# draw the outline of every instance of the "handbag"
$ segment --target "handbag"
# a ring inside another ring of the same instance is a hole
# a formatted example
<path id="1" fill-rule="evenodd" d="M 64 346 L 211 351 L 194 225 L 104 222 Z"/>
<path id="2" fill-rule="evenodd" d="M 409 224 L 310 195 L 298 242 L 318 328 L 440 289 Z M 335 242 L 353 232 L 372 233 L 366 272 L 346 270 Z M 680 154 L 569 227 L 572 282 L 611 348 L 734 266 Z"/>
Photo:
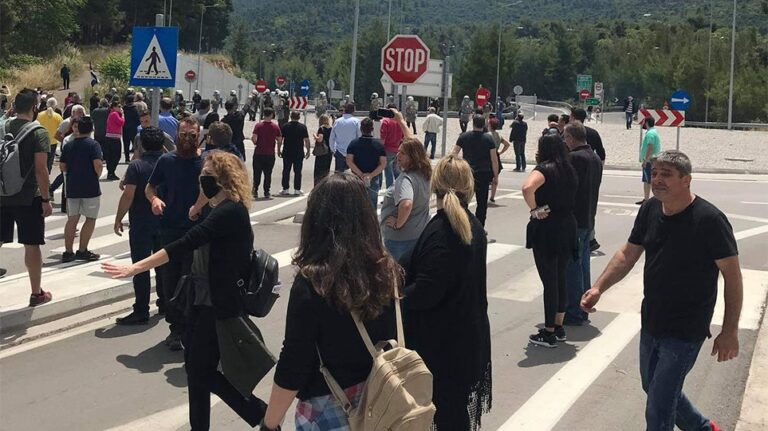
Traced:
<path id="1" fill-rule="evenodd" d="M 314 156 L 324 156 L 330 153 L 330 150 L 328 146 L 325 142 L 326 141 L 320 142 L 316 141 L 312 152 Z"/>
<path id="2" fill-rule="evenodd" d="M 269 351 L 264 343 L 262 335 L 255 323 L 245 316 L 236 317 L 216 320 L 216 325 L 222 373 L 229 382 L 245 397 L 250 396 L 257 385 L 275 365 L 277 361 L 273 354 Z"/>
<path id="3" fill-rule="evenodd" d="M 191 313 L 195 298 L 195 292 L 193 278 L 191 274 L 187 274 L 182 276 L 177 283 L 173 296 L 168 300 L 168 306 L 177 313 L 186 317 L 188 317 Z"/>
<path id="4" fill-rule="evenodd" d="M 282 287 L 279 278 L 279 263 L 275 258 L 265 251 L 261 249 L 251 251 L 248 279 L 239 279 L 237 283 L 240 290 L 244 309 L 248 314 L 257 317 L 265 317 L 270 311 L 275 302 L 279 297 L 279 292 Z"/>

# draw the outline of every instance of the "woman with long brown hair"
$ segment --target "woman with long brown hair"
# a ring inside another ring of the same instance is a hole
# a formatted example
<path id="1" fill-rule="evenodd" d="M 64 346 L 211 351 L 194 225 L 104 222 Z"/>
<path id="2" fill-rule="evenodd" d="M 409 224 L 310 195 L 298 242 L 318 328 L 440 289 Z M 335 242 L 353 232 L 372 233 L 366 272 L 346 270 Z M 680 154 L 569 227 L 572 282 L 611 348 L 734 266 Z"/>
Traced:
<path id="1" fill-rule="evenodd" d="M 188 380 L 189 413 L 192 430 L 208 430 L 210 426 L 210 393 L 216 394 L 252 427 L 257 426 L 263 418 L 266 407 L 265 403 L 254 396 L 244 397 L 217 369 L 220 358 L 216 320 L 243 316 L 242 302 L 237 281 L 249 276 L 253 237 L 248 210 L 251 202 L 251 188 L 248 173 L 243 163 L 237 156 L 221 151 L 212 151 L 206 156 L 199 180 L 201 189 L 213 209 L 202 222 L 192 228 L 182 237 L 145 259 L 128 266 L 119 266 L 109 263 L 102 263 L 103 270 L 116 278 L 126 278 L 163 265 L 173 256 L 194 251 L 191 275 L 194 286 L 194 300 L 184 340 L 185 368 Z"/>
<path id="2" fill-rule="evenodd" d="M 274 382 L 262 430 L 273 430 L 278 428 L 294 398 L 298 398 L 295 420 L 297 430 L 342 430 L 349 426 L 345 412 L 333 397 L 320 371 L 320 358 L 346 393 L 352 404 L 357 405 L 363 392 L 365 381 L 372 368 L 372 359 L 353 320 L 353 312 L 363 322 L 373 342 L 394 338 L 395 326 L 393 307 L 395 288 L 401 281 L 401 269 L 384 249 L 374 209 L 368 202 L 366 187 L 361 179 L 350 173 L 339 173 L 324 179 L 311 191 L 302 225 L 300 243 L 293 260 L 298 269 L 290 294 L 286 322 L 285 338 L 275 373 Z"/>
<path id="3" fill-rule="evenodd" d="M 429 187 L 432 168 L 422 143 L 416 138 L 407 137 L 403 140 L 396 155 L 397 164 L 400 169 L 400 173 L 392 186 L 388 188 L 384 196 L 380 219 L 385 246 L 392 256 L 397 260 L 406 252 L 411 249 L 429 220 L 429 204 L 430 194 Z"/>
<path id="4" fill-rule="evenodd" d="M 407 273 L 403 290 L 404 322 L 407 347 L 418 352 L 433 375 L 433 402 L 437 410 L 434 418 L 435 430 L 474 431 L 480 427 L 481 415 L 490 411 L 492 396 L 491 338 L 487 311 L 486 272 L 487 239 L 482 224 L 467 208 L 474 195 L 474 181 L 472 171 L 467 162 L 452 155 L 441 159 L 434 169 L 431 179 L 431 190 L 436 196 L 438 211 L 424 229 L 411 252 L 406 254 L 400 262 Z"/>

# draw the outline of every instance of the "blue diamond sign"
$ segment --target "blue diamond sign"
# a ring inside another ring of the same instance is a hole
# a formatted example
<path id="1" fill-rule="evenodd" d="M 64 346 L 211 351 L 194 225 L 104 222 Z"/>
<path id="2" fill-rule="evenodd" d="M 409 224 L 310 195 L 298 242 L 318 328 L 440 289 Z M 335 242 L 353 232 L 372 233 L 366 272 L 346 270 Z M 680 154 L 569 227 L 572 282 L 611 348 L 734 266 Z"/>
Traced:
<path id="1" fill-rule="evenodd" d="M 178 39 L 178 27 L 134 27 L 132 35 L 130 85 L 136 86 L 168 88 L 176 86 L 176 66 Z"/>
<path id="2" fill-rule="evenodd" d="M 678 90 L 671 95 L 670 101 L 670 105 L 672 109 L 682 111 L 687 111 L 690 105 L 691 101 L 691 97 L 687 92 L 682 90 Z"/>

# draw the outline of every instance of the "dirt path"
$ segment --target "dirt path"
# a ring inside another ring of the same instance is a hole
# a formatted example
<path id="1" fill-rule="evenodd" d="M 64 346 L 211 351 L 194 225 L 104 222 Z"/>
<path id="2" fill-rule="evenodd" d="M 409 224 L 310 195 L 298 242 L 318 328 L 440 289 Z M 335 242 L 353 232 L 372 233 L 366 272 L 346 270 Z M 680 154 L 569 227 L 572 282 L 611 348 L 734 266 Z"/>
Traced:
<path id="1" fill-rule="evenodd" d="M 69 92 L 77 92 L 81 97 L 84 97 L 85 89 L 90 86 L 90 75 L 88 72 L 88 65 L 84 64 L 79 75 L 70 81 L 70 90 L 60 88 L 54 91 L 54 96 L 58 102 L 61 109 L 63 109 L 64 101 Z M 84 106 L 88 107 L 86 102 Z"/>

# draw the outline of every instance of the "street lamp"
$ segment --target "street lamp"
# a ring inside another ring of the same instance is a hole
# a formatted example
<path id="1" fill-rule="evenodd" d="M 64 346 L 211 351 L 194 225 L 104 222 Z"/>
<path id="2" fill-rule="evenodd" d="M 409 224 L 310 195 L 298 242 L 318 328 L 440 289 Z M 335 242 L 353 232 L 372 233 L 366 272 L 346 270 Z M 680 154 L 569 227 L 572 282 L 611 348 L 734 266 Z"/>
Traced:
<path id="1" fill-rule="evenodd" d="M 713 20 L 713 4 L 712 0 L 710 0 L 710 21 L 709 30 L 708 53 L 708 62 L 706 78 L 705 104 L 705 123 L 709 122 L 708 121 L 709 102 L 710 78 L 711 59 L 712 51 L 712 42 Z"/>
<path id="2" fill-rule="evenodd" d="M 354 102 L 355 80 L 355 73 L 357 57 L 358 30 L 359 26 L 360 0 L 356 0 L 355 8 L 354 27 L 352 50 L 351 72 L 350 75 L 350 87 L 349 94 L 350 96 L 349 101 L 353 103 Z"/>
<path id="3" fill-rule="evenodd" d="M 504 14 L 501 12 L 500 16 L 498 32 L 497 58 L 496 82 L 495 95 L 497 101 L 499 98 L 499 86 L 500 64 L 501 42 L 502 27 L 503 23 L 502 21 Z M 507 4 L 501 7 L 504 8 L 514 6 L 523 2 L 520 0 L 513 3 Z M 497 105 L 494 101 L 494 110 L 497 109 Z"/>
<path id="4" fill-rule="evenodd" d="M 197 68 L 197 72 L 196 89 L 199 90 L 200 83 L 202 79 L 200 74 L 201 62 L 201 56 L 202 38 L 204 15 L 207 8 L 213 8 L 221 6 L 215 3 L 214 5 L 202 5 L 201 8 L 200 27 L 199 34 L 198 57 Z"/>
<path id="5" fill-rule="evenodd" d="M 737 1 L 735 0 L 733 2 L 733 14 L 731 44 L 731 52 L 730 75 L 729 93 L 728 110 L 728 130 L 732 130 L 733 126 L 732 122 L 733 106 L 733 98 L 734 76 L 735 54 L 736 28 L 736 15 Z"/>

